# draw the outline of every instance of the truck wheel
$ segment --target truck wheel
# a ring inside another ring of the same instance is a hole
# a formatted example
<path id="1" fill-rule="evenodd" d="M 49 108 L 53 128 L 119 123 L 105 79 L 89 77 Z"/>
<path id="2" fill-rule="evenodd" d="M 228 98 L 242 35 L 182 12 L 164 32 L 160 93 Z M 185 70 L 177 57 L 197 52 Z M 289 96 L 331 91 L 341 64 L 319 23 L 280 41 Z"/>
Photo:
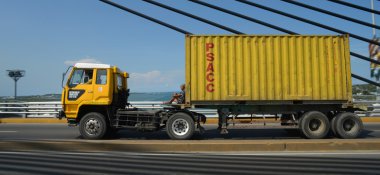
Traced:
<path id="1" fill-rule="evenodd" d="M 79 125 L 80 134 L 86 139 L 100 139 L 104 137 L 107 132 L 107 124 L 103 115 L 99 113 L 95 112 L 93 112 L 86 114 L 80 121 L 80 127 Z"/>
<path id="2" fill-rule="evenodd" d="M 167 133 L 171 139 L 182 140 L 190 139 L 194 133 L 195 127 L 194 121 L 192 118 L 192 117 L 185 113 L 176 113 L 169 118 L 166 124 L 166 131 Z"/>
<path id="3" fill-rule="evenodd" d="M 362 129 L 363 129 L 363 125 L 361 120 L 356 114 L 349 112 L 339 113 L 336 117 L 335 116 L 336 120 L 333 126 L 337 136 L 344 139 L 351 139 L 355 138 L 360 134 Z"/>
<path id="4" fill-rule="evenodd" d="M 330 128 L 330 124 L 328 119 L 327 116 L 320 112 L 316 111 L 311 111 L 306 113 L 301 117 L 301 121 L 299 126 L 302 133 L 306 138 L 313 139 L 320 139 L 325 137 L 328 133 Z"/>

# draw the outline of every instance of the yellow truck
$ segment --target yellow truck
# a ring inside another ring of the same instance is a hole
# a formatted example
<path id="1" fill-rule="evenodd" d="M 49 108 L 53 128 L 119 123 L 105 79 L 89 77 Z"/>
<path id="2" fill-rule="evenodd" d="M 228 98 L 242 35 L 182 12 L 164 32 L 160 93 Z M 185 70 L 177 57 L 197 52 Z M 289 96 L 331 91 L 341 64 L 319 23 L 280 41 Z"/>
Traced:
<path id="1" fill-rule="evenodd" d="M 281 117 L 281 124 L 287 127 L 291 126 L 298 128 L 305 137 L 313 139 L 325 138 L 330 130 L 339 138 L 356 138 L 360 133 L 363 127 L 361 119 L 353 112 L 357 110 L 352 102 L 352 88 L 349 49 L 349 35 L 334 36 L 330 35 L 187 35 L 185 39 L 186 55 L 186 93 L 185 104 L 175 105 L 159 110 L 145 110 L 128 107 L 128 100 L 129 90 L 127 86 L 128 73 L 120 71 L 117 67 L 104 64 L 77 63 L 73 67 L 67 82 L 64 87 L 62 97 L 63 110 L 61 114 L 66 117 L 70 125 L 79 125 L 80 132 L 85 139 L 98 139 L 121 128 L 135 128 L 141 131 L 155 131 L 165 127 L 168 135 L 173 139 L 189 139 L 197 129 L 202 132 L 201 122 L 206 120 L 204 115 L 188 110 L 194 108 L 218 109 L 219 129 L 222 134 L 227 134 L 228 121 L 232 116 L 237 117 L 242 114 L 271 114 Z"/>

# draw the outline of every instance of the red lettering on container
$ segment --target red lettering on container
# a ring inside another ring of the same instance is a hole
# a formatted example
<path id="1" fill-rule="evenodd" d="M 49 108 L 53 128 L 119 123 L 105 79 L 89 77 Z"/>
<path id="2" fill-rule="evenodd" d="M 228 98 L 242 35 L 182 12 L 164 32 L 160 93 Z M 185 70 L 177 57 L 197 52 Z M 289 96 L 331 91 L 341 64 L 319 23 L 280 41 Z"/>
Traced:
<path id="1" fill-rule="evenodd" d="M 210 49 L 214 47 L 214 44 L 212 43 L 206 43 L 206 52 L 209 52 Z"/>
<path id="2" fill-rule="evenodd" d="M 212 53 L 207 53 L 207 55 L 206 56 L 208 61 L 214 61 L 214 54 Z"/>
<path id="3" fill-rule="evenodd" d="M 212 48 L 214 48 L 214 44 L 212 43 L 206 43 L 206 60 L 208 61 L 207 65 L 206 74 L 206 82 L 207 80 L 206 87 L 206 91 L 209 92 L 214 92 L 214 85 L 213 83 L 215 79 L 214 78 L 214 63 L 213 65 L 214 57 L 214 53 L 212 52 Z"/>
<path id="4" fill-rule="evenodd" d="M 208 92 L 214 92 L 214 84 L 207 84 L 206 89 Z"/>
<path id="5" fill-rule="evenodd" d="M 207 70 L 205 71 L 210 72 L 214 72 L 214 69 L 213 64 L 214 63 L 210 62 L 207 67 Z"/>
<path id="6" fill-rule="evenodd" d="M 214 80 L 214 74 L 212 73 L 208 73 L 206 76 L 206 80 L 209 82 L 213 82 Z"/>

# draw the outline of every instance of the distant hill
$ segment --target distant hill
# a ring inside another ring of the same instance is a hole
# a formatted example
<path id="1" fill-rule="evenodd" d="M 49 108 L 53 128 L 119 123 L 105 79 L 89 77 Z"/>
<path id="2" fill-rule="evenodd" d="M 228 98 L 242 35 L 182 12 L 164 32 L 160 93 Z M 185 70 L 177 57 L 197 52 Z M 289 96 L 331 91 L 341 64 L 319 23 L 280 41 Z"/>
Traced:
<path id="1" fill-rule="evenodd" d="M 171 96 L 172 96 L 173 92 L 150 92 L 148 93 L 131 93 L 129 97 L 129 101 L 166 101 L 170 100 Z M 4 102 L 21 101 L 31 102 L 46 101 L 60 101 L 61 95 L 62 94 L 48 94 L 44 95 L 40 95 L 24 96 L 18 96 L 16 101 L 12 98 L 14 97 L 0 97 L 0 101 Z"/>
<path id="2" fill-rule="evenodd" d="M 131 93 L 129 97 L 129 101 L 169 101 L 173 94 L 173 92 L 152 92 L 150 93 Z"/>
<path id="3" fill-rule="evenodd" d="M 46 94 L 44 95 L 40 95 L 22 96 L 18 96 L 16 100 L 13 99 L 13 96 L 4 97 L 0 97 L 0 101 L 5 101 L 10 102 L 14 101 L 24 101 L 29 102 L 33 101 L 37 102 L 42 101 L 60 101 L 61 95 L 62 94 Z"/>

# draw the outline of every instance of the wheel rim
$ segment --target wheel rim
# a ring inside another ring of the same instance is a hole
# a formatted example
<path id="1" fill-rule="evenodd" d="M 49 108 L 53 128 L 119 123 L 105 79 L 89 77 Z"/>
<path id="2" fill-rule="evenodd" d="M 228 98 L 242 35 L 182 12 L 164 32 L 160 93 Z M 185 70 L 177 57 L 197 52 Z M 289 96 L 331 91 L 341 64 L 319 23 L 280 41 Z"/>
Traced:
<path id="1" fill-rule="evenodd" d="M 309 127 L 311 131 L 317 131 L 321 129 L 323 129 L 324 126 L 323 125 L 321 121 L 321 120 L 316 119 L 312 119 L 311 121 L 310 119 L 309 126 Z"/>
<path id="2" fill-rule="evenodd" d="M 311 119 L 309 123 L 309 130 L 314 133 L 319 133 L 323 132 L 326 128 L 326 126 L 324 122 L 322 120 L 318 119 Z"/>
<path id="3" fill-rule="evenodd" d="M 189 129 L 189 123 L 184 119 L 176 119 L 172 124 L 172 130 L 176 135 L 181 136 L 186 135 L 184 134 L 188 133 Z"/>
<path id="4" fill-rule="evenodd" d="M 87 120 L 85 124 L 85 132 L 90 135 L 98 135 L 96 134 L 100 133 L 101 129 L 100 130 L 101 126 L 101 123 L 97 120 L 93 118 L 92 118 L 88 120 Z"/>
<path id="5" fill-rule="evenodd" d="M 343 127 L 344 131 L 349 132 L 357 130 L 358 126 L 354 120 L 352 119 L 347 119 L 343 121 Z"/>

